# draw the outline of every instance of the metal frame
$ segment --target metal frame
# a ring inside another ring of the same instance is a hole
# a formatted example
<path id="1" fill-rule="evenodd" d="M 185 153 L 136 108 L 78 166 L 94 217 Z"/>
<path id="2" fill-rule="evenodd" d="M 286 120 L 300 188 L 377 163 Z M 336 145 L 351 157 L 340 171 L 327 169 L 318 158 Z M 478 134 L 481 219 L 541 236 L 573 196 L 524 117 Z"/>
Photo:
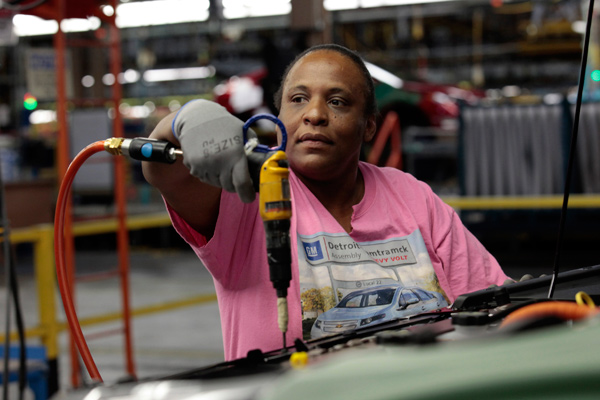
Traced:
<path id="1" fill-rule="evenodd" d="M 76 103 L 75 99 L 68 99 L 66 91 L 65 60 L 67 45 L 67 38 L 60 26 L 63 20 L 69 18 L 86 18 L 91 15 L 99 17 L 108 27 L 108 40 L 98 39 L 96 43 L 88 42 L 82 44 L 92 46 L 107 47 L 109 51 L 109 68 L 115 79 L 111 98 L 106 100 L 111 102 L 115 110 L 113 124 L 113 137 L 123 137 L 123 121 L 118 109 L 122 96 L 122 89 L 118 79 L 121 68 L 121 54 L 119 30 L 116 26 L 116 13 L 109 17 L 102 12 L 101 7 L 109 4 L 116 11 L 118 0 L 51 0 L 26 12 L 45 19 L 57 20 L 59 27 L 58 31 L 53 37 L 53 43 L 56 54 L 56 64 L 57 113 L 58 127 L 57 162 L 58 178 L 62 179 L 70 163 L 68 113 L 67 106 L 69 101 Z M 131 327 L 131 317 L 129 293 L 129 243 L 126 223 L 125 168 L 122 157 L 113 157 L 114 162 L 115 186 L 114 192 L 116 216 L 118 225 L 117 234 L 118 270 L 121 286 L 123 331 L 125 343 L 125 357 L 126 371 L 130 376 L 135 377 L 135 364 L 133 359 Z M 66 210 L 65 231 L 65 256 L 72 293 L 75 277 L 73 222 L 72 202 L 70 200 Z M 71 380 L 74 387 L 79 387 L 81 383 L 78 354 L 73 340 L 71 338 Z M 74 45 L 82 45 L 80 41 Z"/>

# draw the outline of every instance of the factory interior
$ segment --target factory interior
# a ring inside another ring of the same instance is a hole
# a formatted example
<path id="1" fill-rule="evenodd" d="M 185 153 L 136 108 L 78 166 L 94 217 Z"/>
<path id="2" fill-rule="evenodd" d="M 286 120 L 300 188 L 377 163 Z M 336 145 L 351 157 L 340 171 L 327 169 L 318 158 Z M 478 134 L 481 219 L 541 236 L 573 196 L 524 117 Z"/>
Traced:
<path id="1" fill-rule="evenodd" d="M 378 111 L 376 137 L 361 148 L 360 161 L 401 170 L 424 182 L 457 213 L 464 225 L 496 259 L 508 276 L 516 280 L 526 274 L 554 285 L 557 272 L 579 271 L 600 265 L 600 109 L 600 6 L 585 0 L 0 0 L 0 201 L 3 268 L 0 277 L 3 399 L 131 399 L 275 399 L 280 398 L 393 399 L 550 398 L 589 399 L 600 393 L 600 358 L 593 349 L 600 339 L 600 319 L 591 316 L 583 322 L 568 320 L 568 332 L 522 333 L 482 345 L 477 337 L 461 349 L 448 345 L 436 356 L 424 342 L 406 340 L 389 352 L 373 349 L 338 350 L 352 346 L 313 339 L 304 344 L 290 341 L 279 352 L 261 361 L 260 373 L 226 374 L 241 365 L 226 361 L 214 279 L 184 239 L 174 229 L 160 192 L 145 180 L 141 159 L 107 150 L 108 140 L 147 138 L 161 120 L 196 98 L 216 102 L 243 122 L 259 114 L 279 114 L 273 100 L 287 66 L 303 49 L 331 42 L 358 52 L 373 78 Z M 594 267 L 588 277 L 576 276 L 569 289 L 587 288 L 588 305 L 600 301 L 600 272 Z M 254 125 L 261 144 L 277 146 L 276 124 L 262 119 Z M 70 301 L 92 360 L 82 350 L 68 305 Z M 304 346 L 309 358 L 308 367 L 289 366 Z M 365 346 L 375 347 L 372 340 L 359 329 L 356 334 Z M 315 318 L 328 310 L 315 310 L 315 316 L 302 321 L 302 325 L 316 323 Z M 86 152 L 95 143 L 106 151 Z M 553 345 L 554 357 L 542 349 Z"/>

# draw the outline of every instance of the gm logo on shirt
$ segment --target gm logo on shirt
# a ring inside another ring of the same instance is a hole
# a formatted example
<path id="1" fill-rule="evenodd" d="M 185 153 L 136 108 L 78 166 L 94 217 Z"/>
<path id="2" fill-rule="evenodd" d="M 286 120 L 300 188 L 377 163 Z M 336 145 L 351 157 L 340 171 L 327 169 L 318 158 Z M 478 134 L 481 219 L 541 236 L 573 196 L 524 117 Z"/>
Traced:
<path id="1" fill-rule="evenodd" d="M 302 241 L 302 244 L 304 248 L 307 258 L 310 261 L 315 261 L 323 259 L 323 255 L 319 241 L 310 242 L 306 242 Z"/>

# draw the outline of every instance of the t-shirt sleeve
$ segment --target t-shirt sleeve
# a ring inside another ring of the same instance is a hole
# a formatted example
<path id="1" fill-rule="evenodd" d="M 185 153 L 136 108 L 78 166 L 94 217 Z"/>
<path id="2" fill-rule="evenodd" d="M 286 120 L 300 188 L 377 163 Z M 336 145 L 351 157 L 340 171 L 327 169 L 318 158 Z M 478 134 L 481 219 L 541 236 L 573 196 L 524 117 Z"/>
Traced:
<path id="1" fill-rule="evenodd" d="M 429 187 L 423 184 L 423 189 L 427 196 L 427 200 L 431 214 L 431 235 L 433 246 L 433 252 L 432 257 L 438 258 L 447 286 L 447 294 L 453 301 L 458 295 L 486 288 L 494 284 L 500 285 L 508 278 L 495 258 L 483 245 L 464 225 L 455 210 L 442 201 Z"/>
<path id="2" fill-rule="evenodd" d="M 195 230 L 166 203 L 168 213 L 175 229 L 178 233 L 192 248 L 215 279 L 228 286 L 223 280 L 235 276 L 235 271 L 230 270 L 236 266 L 245 264 L 250 253 L 251 243 L 256 222 L 260 222 L 258 215 L 257 200 L 249 204 L 241 203 L 236 194 L 223 191 L 221 196 L 219 214 L 213 237 L 209 240 Z"/>

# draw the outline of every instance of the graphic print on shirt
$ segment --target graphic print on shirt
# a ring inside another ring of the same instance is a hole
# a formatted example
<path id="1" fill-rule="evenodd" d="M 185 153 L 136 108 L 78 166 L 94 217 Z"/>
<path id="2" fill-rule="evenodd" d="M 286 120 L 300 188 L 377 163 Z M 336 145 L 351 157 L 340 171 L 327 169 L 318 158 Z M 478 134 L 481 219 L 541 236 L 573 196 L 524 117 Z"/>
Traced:
<path id="1" fill-rule="evenodd" d="M 433 310 L 448 306 L 448 301 L 440 286 L 420 232 L 418 229 L 408 236 L 373 242 L 355 242 L 347 233 L 320 233 L 308 236 L 298 234 L 298 256 L 304 339 L 316 338 L 357 328 L 370 326 L 387 321 Z"/>

